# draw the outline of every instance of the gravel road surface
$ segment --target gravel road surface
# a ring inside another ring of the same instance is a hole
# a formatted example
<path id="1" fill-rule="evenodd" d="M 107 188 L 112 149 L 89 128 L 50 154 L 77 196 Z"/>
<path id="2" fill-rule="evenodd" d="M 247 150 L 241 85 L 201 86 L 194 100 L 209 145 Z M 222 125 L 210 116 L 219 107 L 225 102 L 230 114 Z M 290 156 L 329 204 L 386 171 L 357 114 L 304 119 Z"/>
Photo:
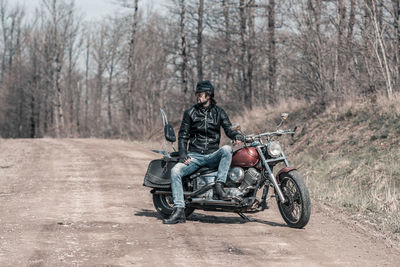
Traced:
<path id="1" fill-rule="evenodd" d="M 142 186 L 143 178 L 148 162 L 158 156 L 142 146 L 126 141 L 93 139 L 9 139 L 0 141 L 0 266 L 400 266 L 400 249 L 395 246 L 390 247 L 381 238 L 335 218 L 335 214 L 314 203 L 310 222 L 305 229 L 293 229 L 286 226 L 272 200 L 270 209 L 261 213 L 249 215 L 256 222 L 246 222 L 236 214 L 196 211 L 185 224 L 163 225 L 153 206 L 150 189 Z"/>

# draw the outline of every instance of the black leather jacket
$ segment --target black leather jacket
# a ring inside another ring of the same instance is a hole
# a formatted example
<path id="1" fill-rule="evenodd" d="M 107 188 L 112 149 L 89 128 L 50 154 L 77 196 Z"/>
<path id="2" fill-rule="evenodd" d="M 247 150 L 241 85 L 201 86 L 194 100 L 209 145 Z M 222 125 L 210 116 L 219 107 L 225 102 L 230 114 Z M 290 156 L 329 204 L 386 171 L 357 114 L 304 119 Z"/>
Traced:
<path id="1" fill-rule="evenodd" d="M 183 118 L 178 137 L 179 151 L 180 160 L 183 161 L 187 158 L 187 145 L 189 140 L 189 152 L 195 152 L 203 154 L 209 154 L 219 149 L 219 147 L 221 132 L 220 128 L 222 127 L 229 138 L 234 139 L 239 133 L 230 129 L 231 125 L 232 125 L 225 111 L 217 105 L 211 105 L 207 107 L 196 104 L 184 112 Z"/>

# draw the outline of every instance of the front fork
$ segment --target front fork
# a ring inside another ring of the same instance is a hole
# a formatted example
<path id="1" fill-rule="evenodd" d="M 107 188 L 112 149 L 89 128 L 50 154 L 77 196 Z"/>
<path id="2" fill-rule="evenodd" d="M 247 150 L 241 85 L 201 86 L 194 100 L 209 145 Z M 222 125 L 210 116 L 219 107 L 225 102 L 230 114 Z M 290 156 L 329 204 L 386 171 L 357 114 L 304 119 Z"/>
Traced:
<path id="1" fill-rule="evenodd" d="M 265 167 L 268 172 L 270 180 L 272 183 L 275 189 L 275 191 L 278 195 L 279 198 L 282 203 L 285 203 L 286 201 L 286 200 L 281 190 L 273 173 L 269 166 L 267 161 L 260 147 L 256 147 L 257 151 L 263 162 L 264 167 Z"/>

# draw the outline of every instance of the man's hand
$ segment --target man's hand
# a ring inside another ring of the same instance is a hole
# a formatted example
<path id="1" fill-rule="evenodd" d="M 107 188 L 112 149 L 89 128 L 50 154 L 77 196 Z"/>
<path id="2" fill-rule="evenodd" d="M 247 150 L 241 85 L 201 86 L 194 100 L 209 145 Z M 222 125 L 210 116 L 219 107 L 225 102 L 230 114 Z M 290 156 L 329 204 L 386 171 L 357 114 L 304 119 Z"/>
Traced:
<path id="1" fill-rule="evenodd" d="M 236 140 L 232 143 L 235 145 L 238 145 L 242 143 L 242 141 L 240 140 Z"/>
<path id="2" fill-rule="evenodd" d="M 189 165 L 189 164 L 191 160 L 191 158 L 189 157 L 183 162 L 185 165 Z"/>
<path id="3" fill-rule="evenodd" d="M 237 134 L 233 143 L 235 144 L 233 145 L 238 145 L 242 143 L 243 141 L 244 143 L 245 137 L 241 134 Z"/>
<path id="4" fill-rule="evenodd" d="M 186 165 L 188 165 L 190 163 L 191 159 L 189 156 L 183 156 L 185 157 L 180 157 L 179 162 L 184 163 Z"/>

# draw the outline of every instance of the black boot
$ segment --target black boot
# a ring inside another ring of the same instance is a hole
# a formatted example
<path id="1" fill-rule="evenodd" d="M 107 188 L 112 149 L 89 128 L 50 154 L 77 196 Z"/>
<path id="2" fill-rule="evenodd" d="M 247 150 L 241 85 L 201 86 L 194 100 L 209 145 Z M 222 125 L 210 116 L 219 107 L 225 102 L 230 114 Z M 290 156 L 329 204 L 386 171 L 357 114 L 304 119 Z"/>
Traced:
<path id="1" fill-rule="evenodd" d="M 171 224 L 184 223 L 186 222 L 185 213 L 185 208 L 174 208 L 173 212 L 169 218 L 163 220 L 163 224 Z"/>
<path id="2" fill-rule="evenodd" d="M 225 193 L 223 186 L 224 188 L 224 184 L 221 182 L 217 182 L 215 186 L 217 195 L 218 195 L 219 199 L 224 200 L 230 200 L 230 198 L 226 192 Z"/>

